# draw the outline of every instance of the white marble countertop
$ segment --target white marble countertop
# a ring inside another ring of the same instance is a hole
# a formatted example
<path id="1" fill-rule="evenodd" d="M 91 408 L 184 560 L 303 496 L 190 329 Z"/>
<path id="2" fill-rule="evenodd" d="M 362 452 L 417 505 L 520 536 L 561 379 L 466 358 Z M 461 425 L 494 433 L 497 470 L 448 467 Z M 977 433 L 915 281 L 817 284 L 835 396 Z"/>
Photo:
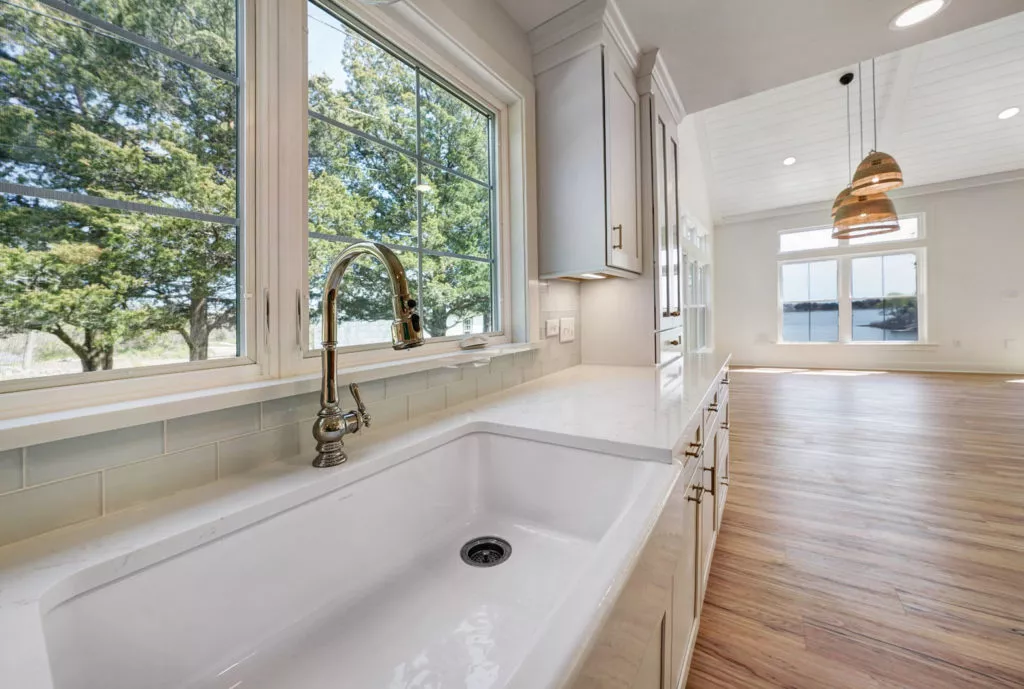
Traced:
<path id="1" fill-rule="evenodd" d="M 710 353 L 689 356 L 660 368 L 636 367 L 579 366 L 409 422 L 400 428 L 373 428 L 361 437 L 346 439 L 350 462 L 336 469 L 322 470 L 309 467 L 310 456 L 287 458 L 265 468 L 0 548 L 0 677 L 21 689 L 52 689 L 42 620 L 47 611 L 69 598 L 381 471 L 419 453 L 425 448 L 473 430 L 490 431 L 668 464 L 685 448 L 687 427 L 694 423 L 712 384 L 728 361 L 728 355 Z M 665 485 L 666 496 L 678 472 Z"/>

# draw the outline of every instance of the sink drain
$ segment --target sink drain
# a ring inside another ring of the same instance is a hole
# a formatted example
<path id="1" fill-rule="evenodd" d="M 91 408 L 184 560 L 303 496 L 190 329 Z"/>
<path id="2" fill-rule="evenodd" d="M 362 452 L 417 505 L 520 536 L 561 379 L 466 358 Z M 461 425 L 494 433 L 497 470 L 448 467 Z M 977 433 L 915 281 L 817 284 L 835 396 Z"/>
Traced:
<path id="1" fill-rule="evenodd" d="M 481 537 L 470 540 L 461 549 L 461 557 L 464 562 L 475 567 L 493 567 L 507 560 L 511 553 L 511 545 L 503 539 L 496 537 Z"/>

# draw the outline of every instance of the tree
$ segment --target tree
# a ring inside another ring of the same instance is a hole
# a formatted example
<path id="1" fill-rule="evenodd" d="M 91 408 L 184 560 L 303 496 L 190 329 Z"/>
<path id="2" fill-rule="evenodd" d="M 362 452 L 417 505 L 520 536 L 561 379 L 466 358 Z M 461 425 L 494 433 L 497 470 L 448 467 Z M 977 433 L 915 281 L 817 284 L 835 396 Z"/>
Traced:
<path id="1" fill-rule="evenodd" d="M 27 10 L 11 5 L 0 6 L 0 92 L 0 179 L 24 185 L 223 216 L 236 216 L 236 90 L 230 83 L 161 54 L 95 30 L 39 3 L 26 2 Z M 193 360 L 207 358 L 210 331 L 234 322 L 237 234 L 231 226 L 10 195 L 0 206 L 0 335 L 37 330 L 55 335 L 79 357 L 84 371 L 112 368 L 117 344 L 162 332 L 181 332 Z M 227 71 L 234 71 L 235 6 L 233 0 L 80 0 L 78 8 Z"/>
<path id="2" fill-rule="evenodd" d="M 489 259 L 491 252 L 490 190 L 485 186 L 425 163 L 417 173 L 416 159 L 312 118 L 309 131 L 309 231 L 324 235 L 341 235 L 408 246 L 417 246 L 417 216 L 422 230 L 422 246 L 428 249 Z M 340 43 L 335 74 L 312 74 L 309 83 L 311 109 L 410 151 L 416 151 L 416 70 L 367 41 L 347 33 Z M 427 334 L 442 337 L 456 322 L 483 315 L 486 329 L 492 328 L 491 263 L 425 254 L 420 264 L 414 252 L 398 252 L 414 286 L 418 286 L 423 300 L 419 308 Z M 489 180 L 489 119 L 424 74 L 420 73 L 420 152 L 431 160 L 485 183 Z M 341 320 L 362 321 L 391 320 L 391 303 L 384 273 L 371 259 L 353 263 L 339 308 Z M 311 312 L 318 311 L 323 274 L 343 245 L 313 238 L 310 243 Z"/>

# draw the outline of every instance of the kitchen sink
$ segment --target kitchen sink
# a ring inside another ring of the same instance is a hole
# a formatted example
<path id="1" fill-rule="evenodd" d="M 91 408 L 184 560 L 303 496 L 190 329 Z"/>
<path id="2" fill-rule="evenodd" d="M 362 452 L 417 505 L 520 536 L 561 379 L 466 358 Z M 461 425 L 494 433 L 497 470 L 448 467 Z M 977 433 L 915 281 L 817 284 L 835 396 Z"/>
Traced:
<path id="1" fill-rule="evenodd" d="M 59 603 L 44 613 L 43 626 L 55 689 L 443 689 L 486 689 L 555 687 L 599 622 L 599 613 L 615 583 L 626 577 L 673 467 L 492 432 L 469 432 L 388 468 Z"/>

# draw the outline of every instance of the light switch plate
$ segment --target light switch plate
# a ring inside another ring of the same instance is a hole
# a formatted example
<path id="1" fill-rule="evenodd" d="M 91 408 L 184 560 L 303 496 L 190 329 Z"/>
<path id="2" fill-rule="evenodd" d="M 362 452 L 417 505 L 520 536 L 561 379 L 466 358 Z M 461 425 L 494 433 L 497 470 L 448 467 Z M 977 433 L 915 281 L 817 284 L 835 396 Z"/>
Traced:
<path id="1" fill-rule="evenodd" d="M 575 339 L 575 317 L 564 317 L 559 319 L 559 342 L 564 343 L 573 342 Z"/>
<path id="2" fill-rule="evenodd" d="M 559 325 L 558 319 L 547 319 L 546 322 L 546 337 L 551 337 L 559 335 L 560 330 Z"/>

